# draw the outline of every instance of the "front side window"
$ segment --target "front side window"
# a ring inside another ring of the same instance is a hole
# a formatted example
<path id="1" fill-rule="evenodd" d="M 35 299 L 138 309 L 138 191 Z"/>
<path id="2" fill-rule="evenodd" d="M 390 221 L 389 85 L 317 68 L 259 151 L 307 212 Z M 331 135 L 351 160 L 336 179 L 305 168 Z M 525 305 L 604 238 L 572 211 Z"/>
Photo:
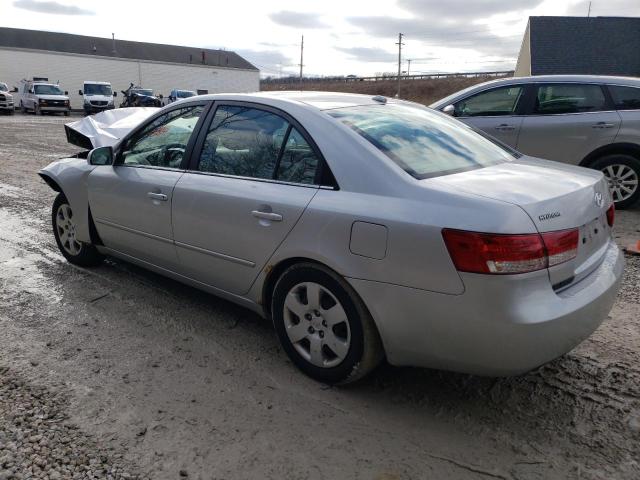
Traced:
<path id="1" fill-rule="evenodd" d="M 180 168 L 187 146 L 203 110 L 204 106 L 192 106 L 171 111 L 156 118 L 127 142 L 121 154 L 121 163 L 133 166 L 147 166 L 167 168 Z"/>
<path id="2" fill-rule="evenodd" d="M 2 83 L 0 83 L 0 91 L 7 92 L 8 90 L 8 88 L 6 84 Z"/>
<path id="3" fill-rule="evenodd" d="M 64 95 L 64 93 L 58 86 L 54 85 L 35 85 L 34 90 L 35 94 L 42 95 Z"/>
<path id="4" fill-rule="evenodd" d="M 272 179 L 278 159 L 289 125 L 287 121 L 278 115 L 265 111 L 253 108 L 240 106 L 219 106 L 217 110 L 206 137 L 202 150 L 198 170 L 208 172 L 255 178 Z"/>
<path id="5" fill-rule="evenodd" d="M 558 114 L 579 113 L 601 111 L 605 110 L 606 102 L 602 89 L 599 85 L 579 84 L 547 84 L 537 86 L 534 114 L 544 115 L 545 114 Z"/>
<path id="6" fill-rule="evenodd" d="M 481 136 L 468 127 L 455 120 L 424 108 L 389 103 L 384 105 L 339 108 L 325 111 L 352 129 L 374 145 L 408 173 L 416 178 L 421 179 L 480 168 L 505 162 L 513 159 L 513 155 L 507 150 Z"/>
<path id="7" fill-rule="evenodd" d="M 486 116 L 501 116 L 514 115 L 523 92 L 523 86 L 507 86 L 493 89 L 489 91 L 483 92 L 460 101 L 454 104 L 454 116 L 459 117 Z"/>
<path id="8" fill-rule="evenodd" d="M 633 110 L 640 109 L 640 88 L 632 87 L 610 85 L 608 87 L 614 102 L 616 110 Z"/>

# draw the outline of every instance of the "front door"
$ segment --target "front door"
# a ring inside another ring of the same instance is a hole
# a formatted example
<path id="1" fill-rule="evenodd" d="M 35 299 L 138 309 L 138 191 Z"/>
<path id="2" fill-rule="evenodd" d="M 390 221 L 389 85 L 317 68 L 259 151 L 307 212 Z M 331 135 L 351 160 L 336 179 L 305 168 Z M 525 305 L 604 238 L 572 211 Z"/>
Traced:
<path id="1" fill-rule="evenodd" d="M 98 234 L 107 248 L 174 271 L 177 266 L 177 256 L 173 242 L 171 219 L 171 208 L 175 185 L 184 172 L 191 139 L 204 107 L 198 105 L 175 109 L 151 120 L 124 142 L 117 155 L 115 166 L 97 166 L 88 177 L 89 203 Z"/>
<path id="2" fill-rule="evenodd" d="M 519 115 L 525 88 L 523 85 L 509 85 L 484 91 L 454 103 L 454 116 L 460 120 L 483 131 L 515 149 L 523 117 Z"/>
<path id="3" fill-rule="evenodd" d="M 262 268 L 296 223 L 318 189 L 316 174 L 320 158 L 308 137 L 281 115 L 270 109 L 237 105 L 219 105 L 202 142 L 201 153 L 192 170 L 181 177 L 176 186 L 173 199 L 173 224 L 176 247 L 183 275 L 234 294 L 246 293 Z"/>
<path id="4" fill-rule="evenodd" d="M 590 153 L 600 147 L 613 142 L 620 127 L 621 122 L 620 115 L 609 106 L 601 85 L 570 83 L 564 84 L 551 83 L 535 85 L 534 104 L 529 115 L 525 116 L 516 148 L 526 155 L 568 163 L 578 164 Z"/>

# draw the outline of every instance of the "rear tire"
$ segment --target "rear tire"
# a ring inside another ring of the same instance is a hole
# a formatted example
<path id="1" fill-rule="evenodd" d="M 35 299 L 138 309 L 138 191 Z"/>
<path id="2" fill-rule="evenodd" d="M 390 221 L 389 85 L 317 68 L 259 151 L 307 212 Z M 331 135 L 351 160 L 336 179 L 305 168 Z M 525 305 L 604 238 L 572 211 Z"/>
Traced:
<path id="1" fill-rule="evenodd" d="M 623 209 L 628 208 L 637 202 L 640 198 L 640 159 L 627 154 L 610 154 L 602 157 L 594 161 L 589 167 L 602 171 L 606 178 L 617 209 Z"/>
<path id="2" fill-rule="evenodd" d="M 21 100 L 20 105 L 20 107 L 21 113 L 25 114 L 27 113 L 27 109 L 22 102 Z"/>
<path id="3" fill-rule="evenodd" d="M 346 384 L 361 379 L 377 367 L 384 357 L 383 347 L 374 322 L 365 305 L 350 285 L 341 277 L 326 267 L 312 263 L 301 263 L 289 267 L 276 282 L 272 298 L 272 315 L 275 328 L 284 350 L 295 365 L 307 375 L 319 381 L 330 384 Z"/>
<path id="4" fill-rule="evenodd" d="M 69 203 L 63 193 L 59 193 L 54 201 L 52 209 L 52 223 L 54 235 L 57 245 L 63 256 L 71 263 L 84 267 L 97 266 L 103 261 L 103 257 L 92 244 L 83 242 L 76 239 L 76 224 L 73 217 L 73 212 Z"/>

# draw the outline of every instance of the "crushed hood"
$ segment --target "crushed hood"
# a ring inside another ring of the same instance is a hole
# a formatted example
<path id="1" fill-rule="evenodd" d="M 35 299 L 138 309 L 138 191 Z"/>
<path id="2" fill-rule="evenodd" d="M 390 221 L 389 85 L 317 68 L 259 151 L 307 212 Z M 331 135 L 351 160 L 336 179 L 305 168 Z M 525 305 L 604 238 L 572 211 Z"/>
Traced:
<path id="1" fill-rule="evenodd" d="M 160 108 L 152 107 L 132 107 L 109 110 L 90 116 L 84 118 L 78 121 L 69 123 L 65 125 L 65 132 L 69 143 L 73 144 L 86 149 L 91 149 L 103 146 L 113 146 L 123 137 L 149 117 L 157 112 Z"/>

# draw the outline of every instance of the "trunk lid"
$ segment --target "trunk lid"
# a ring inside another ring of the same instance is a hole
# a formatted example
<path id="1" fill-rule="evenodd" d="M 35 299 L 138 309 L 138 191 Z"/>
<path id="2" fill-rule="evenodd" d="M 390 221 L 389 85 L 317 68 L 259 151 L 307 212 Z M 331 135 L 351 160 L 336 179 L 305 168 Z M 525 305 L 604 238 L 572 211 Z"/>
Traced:
<path id="1" fill-rule="evenodd" d="M 606 182 L 599 171 L 543 160 L 524 157 L 515 161 L 466 172 L 431 179 L 440 184 L 445 184 L 455 189 L 520 206 L 529 215 L 539 233 L 569 229 L 579 228 L 578 252 L 575 259 L 549 268 L 549 277 L 554 288 L 561 289 L 581 279 L 597 267 L 606 250 L 611 231 L 606 218 L 606 211 L 612 202 Z"/>

